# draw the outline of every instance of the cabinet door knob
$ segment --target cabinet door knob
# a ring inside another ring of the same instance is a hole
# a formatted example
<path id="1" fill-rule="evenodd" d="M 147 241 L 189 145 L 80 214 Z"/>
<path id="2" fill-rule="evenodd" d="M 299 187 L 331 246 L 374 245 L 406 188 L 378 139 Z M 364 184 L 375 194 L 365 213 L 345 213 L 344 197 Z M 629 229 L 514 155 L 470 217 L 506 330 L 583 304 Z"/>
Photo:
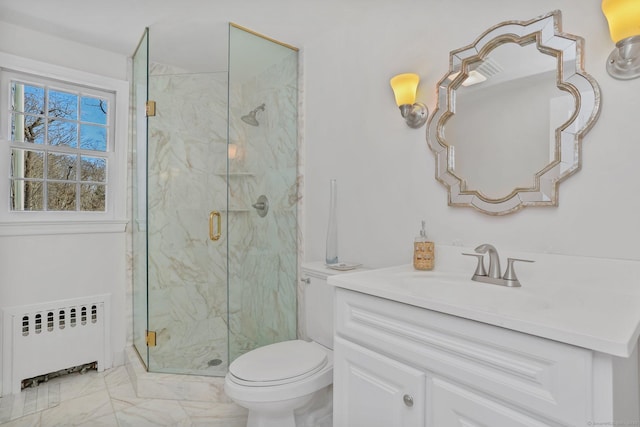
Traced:
<path id="1" fill-rule="evenodd" d="M 413 398 L 413 397 L 407 394 L 406 393 L 403 397 L 403 400 L 406 406 L 408 407 L 412 407 L 414 403 Z"/>

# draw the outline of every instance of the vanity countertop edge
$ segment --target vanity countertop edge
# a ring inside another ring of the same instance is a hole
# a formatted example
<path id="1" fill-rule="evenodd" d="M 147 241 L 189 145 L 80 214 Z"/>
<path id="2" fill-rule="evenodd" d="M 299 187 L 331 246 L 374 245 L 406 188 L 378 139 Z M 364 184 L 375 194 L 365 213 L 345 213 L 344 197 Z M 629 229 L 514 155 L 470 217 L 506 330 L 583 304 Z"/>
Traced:
<path id="1" fill-rule="evenodd" d="M 488 324 L 620 357 L 629 357 L 635 349 L 640 333 L 640 262 L 635 261 L 589 259 L 585 261 L 597 269 L 598 275 L 583 271 L 575 280 L 551 280 L 547 277 L 521 277 L 523 288 L 510 288 L 471 281 L 469 275 L 431 271 L 416 271 L 410 264 L 392 267 L 354 272 L 328 277 L 328 283 L 333 286 Z"/>

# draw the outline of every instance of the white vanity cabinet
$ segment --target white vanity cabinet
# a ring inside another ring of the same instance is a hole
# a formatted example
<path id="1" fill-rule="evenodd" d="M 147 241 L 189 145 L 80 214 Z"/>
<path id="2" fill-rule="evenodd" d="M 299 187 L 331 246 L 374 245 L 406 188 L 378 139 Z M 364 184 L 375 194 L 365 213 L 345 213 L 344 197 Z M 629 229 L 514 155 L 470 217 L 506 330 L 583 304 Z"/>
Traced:
<path id="1" fill-rule="evenodd" d="M 637 350 L 629 357 L 619 357 L 548 339 L 363 293 L 336 287 L 336 317 L 334 355 L 334 427 L 420 427 L 486 426 L 495 427 L 538 426 L 636 425 L 640 425 Z"/>
<path id="2" fill-rule="evenodd" d="M 341 338 L 337 337 L 334 342 L 334 357 L 341 361 L 338 365 L 334 363 L 334 378 L 339 379 L 338 387 L 334 386 L 334 397 L 339 403 L 337 407 L 340 411 L 334 411 L 334 426 L 424 426 L 426 374 L 422 371 Z"/>

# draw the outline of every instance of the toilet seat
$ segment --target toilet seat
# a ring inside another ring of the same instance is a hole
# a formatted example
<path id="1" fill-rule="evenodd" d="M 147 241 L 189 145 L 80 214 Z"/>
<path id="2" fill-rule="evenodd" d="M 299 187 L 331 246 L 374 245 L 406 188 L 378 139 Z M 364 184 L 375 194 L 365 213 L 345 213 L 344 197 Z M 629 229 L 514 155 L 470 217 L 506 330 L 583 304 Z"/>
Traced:
<path id="1" fill-rule="evenodd" d="M 313 375 L 323 369 L 327 364 L 327 353 L 316 344 L 300 340 L 290 340 L 261 347 L 244 354 L 230 364 L 229 373 L 236 384 L 252 387 L 267 387 L 295 382 Z"/>

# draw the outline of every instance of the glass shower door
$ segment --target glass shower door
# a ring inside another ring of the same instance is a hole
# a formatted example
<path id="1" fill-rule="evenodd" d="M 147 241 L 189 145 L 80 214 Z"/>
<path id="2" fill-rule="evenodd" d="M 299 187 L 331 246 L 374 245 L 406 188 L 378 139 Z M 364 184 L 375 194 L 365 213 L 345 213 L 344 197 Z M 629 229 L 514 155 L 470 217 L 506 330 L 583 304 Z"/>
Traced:
<path id="1" fill-rule="evenodd" d="M 180 64 L 155 52 L 149 41 L 153 33 L 147 30 L 133 61 L 136 103 L 135 120 L 137 132 L 134 139 L 134 216 L 139 219 L 140 228 L 134 229 L 134 344 L 150 372 L 222 376 L 226 374 L 228 363 L 226 222 L 227 110 L 227 72 L 193 68 L 188 64 Z M 145 111 L 147 98 L 153 106 Z"/>
<path id="2" fill-rule="evenodd" d="M 298 50 L 231 23 L 229 30 L 229 126 L 228 169 L 228 291 L 229 313 L 229 361 L 256 347 L 295 338 L 297 323 L 297 205 L 298 197 L 297 172 Z"/>
<path id="3" fill-rule="evenodd" d="M 156 115 L 149 118 L 148 167 L 147 179 L 148 227 L 148 261 L 149 329 L 155 332 L 156 345 L 149 348 L 149 371 L 205 375 L 225 375 L 227 367 L 227 280 L 226 225 L 222 220 L 226 209 L 227 106 L 226 102 L 227 72 L 185 72 L 185 68 L 152 62 L 149 75 L 149 95 L 156 103 Z"/>

